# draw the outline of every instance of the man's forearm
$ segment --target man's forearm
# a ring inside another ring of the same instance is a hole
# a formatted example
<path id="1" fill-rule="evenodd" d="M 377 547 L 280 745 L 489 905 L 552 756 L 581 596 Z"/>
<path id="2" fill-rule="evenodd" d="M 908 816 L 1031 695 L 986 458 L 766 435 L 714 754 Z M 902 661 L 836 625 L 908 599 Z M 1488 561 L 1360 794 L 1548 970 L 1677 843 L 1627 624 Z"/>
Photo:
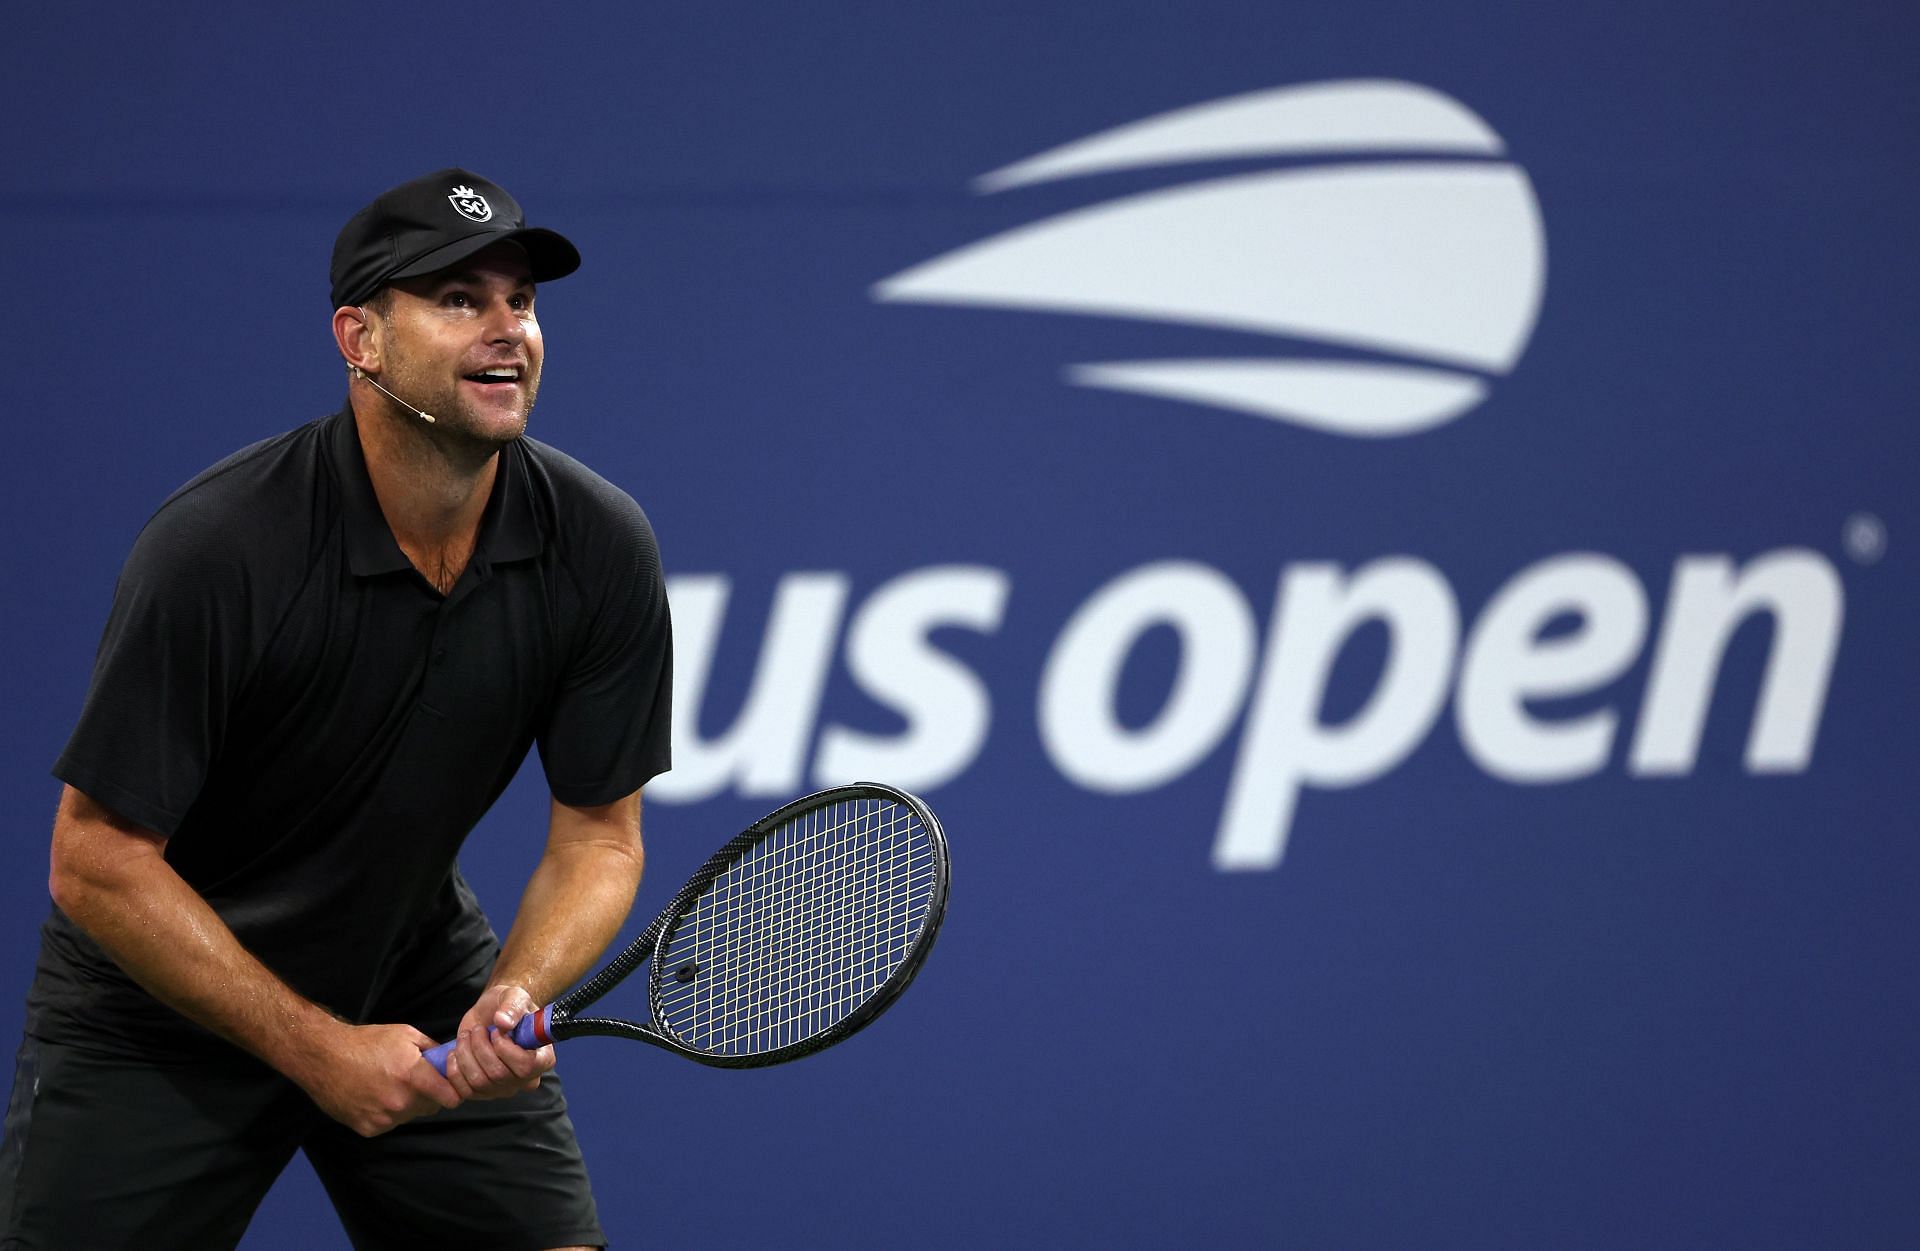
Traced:
<path id="1" fill-rule="evenodd" d="M 289 987 L 241 945 L 213 908 L 164 861 L 162 840 L 124 822 L 70 787 L 63 797 L 56 824 L 50 885 L 56 904 L 149 993 L 178 1012 L 249 1051 L 299 1081 L 328 1029 L 343 1024 Z"/>
<path id="2" fill-rule="evenodd" d="M 164 842 L 68 787 L 55 822 L 50 885 L 56 904 L 103 948 L 130 977 L 161 1002 L 251 1052 L 300 1086 L 323 1112 L 362 1135 L 375 1135 L 433 1110 L 457 1106 L 462 1096 L 420 1058 L 432 1041 L 407 1024 L 352 1026 L 295 992 L 247 950 L 207 902 L 164 861 Z"/>
<path id="3" fill-rule="evenodd" d="M 548 1002 L 589 971 L 624 923 L 642 875 L 644 859 L 639 842 L 637 797 L 630 816 L 623 810 L 607 817 L 587 817 L 556 804 L 556 830 L 525 891 L 491 981 L 523 988 L 539 1002 Z"/>

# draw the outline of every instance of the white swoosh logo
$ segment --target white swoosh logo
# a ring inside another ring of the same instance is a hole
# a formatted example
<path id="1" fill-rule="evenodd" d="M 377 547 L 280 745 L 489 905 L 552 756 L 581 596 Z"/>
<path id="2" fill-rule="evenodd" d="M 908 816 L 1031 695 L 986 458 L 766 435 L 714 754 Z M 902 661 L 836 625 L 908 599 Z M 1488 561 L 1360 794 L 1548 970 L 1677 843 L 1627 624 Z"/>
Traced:
<path id="1" fill-rule="evenodd" d="M 1483 159 L 1502 150 L 1498 136 L 1459 104 L 1414 84 L 1368 82 L 1293 87 L 1197 106 L 1110 131 L 1003 168 L 979 180 L 986 191 L 1116 169 L 1227 157 L 1333 151 L 1425 151 L 1471 155 L 1475 160 L 1405 159 L 1253 172 L 1122 197 L 1014 229 L 907 269 L 874 285 L 876 300 L 1020 308 L 1162 321 L 1268 333 L 1393 355 L 1399 362 L 1280 359 L 1123 362 L 1070 366 L 1070 382 L 1212 405 L 1360 437 L 1407 434 L 1452 420 L 1485 398 L 1488 374 L 1505 374 L 1518 361 L 1537 319 L 1546 275 L 1544 230 L 1530 182 L 1519 166 Z"/>

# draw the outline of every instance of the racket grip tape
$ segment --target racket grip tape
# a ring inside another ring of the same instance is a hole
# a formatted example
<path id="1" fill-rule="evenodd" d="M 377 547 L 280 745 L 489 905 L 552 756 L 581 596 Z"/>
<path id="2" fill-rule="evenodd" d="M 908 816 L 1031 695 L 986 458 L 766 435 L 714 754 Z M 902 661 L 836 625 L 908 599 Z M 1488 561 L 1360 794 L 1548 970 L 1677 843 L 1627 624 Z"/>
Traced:
<path id="1" fill-rule="evenodd" d="M 531 1049 L 549 1044 L 553 1041 L 550 1031 L 552 1008 L 551 1003 L 523 1017 L 513 1028 L 511 1039 L 522 1048 Z M 457 1038 L 423 1051 L 423 1056 L 442 1076 L 446 1075 L 448 1058 L 458 1042 Z M 491 1026 L 488 1033 L 497 1032 Z"/>

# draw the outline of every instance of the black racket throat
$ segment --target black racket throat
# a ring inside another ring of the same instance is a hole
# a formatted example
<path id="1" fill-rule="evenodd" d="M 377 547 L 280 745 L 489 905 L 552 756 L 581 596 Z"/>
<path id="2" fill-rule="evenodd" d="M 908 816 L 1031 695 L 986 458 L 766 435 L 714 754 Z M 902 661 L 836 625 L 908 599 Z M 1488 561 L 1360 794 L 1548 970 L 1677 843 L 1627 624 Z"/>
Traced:
<path id="1" fill-rule="evenodd" d="M 758 821 L 715 852 L 640 935 L 598 973 L 552 1004 L 548 1028 L 553 1039 L 606 1035 L 647 1042 L 708 1065 L 737 1068 L 784 1063 L 821 1050 L 857 1033 L 896 1000 L 918 973 L 937 935 L 948 901 L 949 869 L 946 839 L 936 818 L 917 797 L 893 787 L 864 783 L 825 790 L 794 801 Z M 648 1021 L 636 1021 L 581 1013 L 643 965 L 648 965 Z"/>

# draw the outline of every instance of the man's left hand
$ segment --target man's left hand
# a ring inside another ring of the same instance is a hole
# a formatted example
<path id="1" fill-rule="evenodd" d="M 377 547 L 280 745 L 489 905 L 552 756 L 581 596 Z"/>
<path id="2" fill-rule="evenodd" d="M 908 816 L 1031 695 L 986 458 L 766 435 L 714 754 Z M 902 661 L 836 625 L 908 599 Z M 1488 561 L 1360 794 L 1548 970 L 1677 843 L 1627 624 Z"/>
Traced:
<path id="1" fill-rule="evenodd" d="M 511 984 L 491 987 L 461 1020 L 455 1048 L 448 1056 L 447 1079 L 464 1101 L 505 1098 L 537 1087 L 541 1076 L 553 1068 L 555 1061 L 552 1045 L 526 1050 L 513 1041 L 510 1033 L 519 1020 L 539 1007 L 525 989 Z"/>

